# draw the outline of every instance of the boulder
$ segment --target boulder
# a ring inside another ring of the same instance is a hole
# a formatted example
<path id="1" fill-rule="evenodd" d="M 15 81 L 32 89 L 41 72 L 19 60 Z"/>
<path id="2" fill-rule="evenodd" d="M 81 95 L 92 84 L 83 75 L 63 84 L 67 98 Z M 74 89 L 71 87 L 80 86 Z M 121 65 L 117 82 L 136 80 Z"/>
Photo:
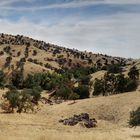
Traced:
<path id="1" fill-rule="evenodd" d="M 91 128 L 96 127 L 97 122 L 95 118 L 90 119 L 89 114 L 87 113 L 82 113 L 78 115 L 74 115 L 73 117 L 62 120 L 59 120 L 59 123 L 63 123 L 63 125 L 67 125 L 72 126 L 79 124 L 78 123 L 87 128 Z"/>

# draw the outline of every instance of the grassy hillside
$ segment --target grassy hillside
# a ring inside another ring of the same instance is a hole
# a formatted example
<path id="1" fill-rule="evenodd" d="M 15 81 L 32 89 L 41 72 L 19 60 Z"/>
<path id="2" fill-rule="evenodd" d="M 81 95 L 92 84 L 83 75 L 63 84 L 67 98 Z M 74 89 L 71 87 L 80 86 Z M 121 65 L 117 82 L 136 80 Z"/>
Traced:
<path id="1" fill-rule="evenodd" d="M 35 40 L 31 38 L 18 35 L 16 36 L 4 34 L 0 34 L 0 68 L 2 69 L 9 74 L 14 70 L 18 70 L 23 69 L 25 74 L 45 71 L 54 71 L 59 72 L 65 68 L 69 69 L 75 67 L 81 67 L 79 66 L 86 67 L 93 67 L 97 66 L 101 67 L 112 63 L 125 63 L 127 60 L 123 58 L 115 57 L 99 54 L 95 54 L 91 52 L 81 52 L 75 49 L 70 49 L 62 47 L 48 43 L 42 42 L 44 41 Z"/>
<path id="2" fill-rule="evenodd" d="M 86 139 L 91 140 L 95 139 L 96 140 L 124 140 L 125 137 L 128 140 L 135 140 L 139 139 L 139 132 L 140 128 L 133 129 L 128 127 L 127 122 L 129 118 L 129 111 L 133 110 L 139 106 L 140 102 L 140 92 L 130 92 L 132 93 L 127 93 L 119 95 L 115 95 L 107 97 L 101 97 L 76 101 L 75 105 L 70 103 L 73 101 L 68 101 L 61 104 L 56 104 L 52 106 L 47 104 L 45 105 L 40 103 L 39 111 L 35 114 L 4 114 L 0 114 L 0 126 L 1 130 L 0 133 L 1 139 L 6 139 L 15 140 L 19 139 L 26 140 L 30 139 L 43 140 L 48 140 L 46 139 L 55 140 L 66 140 L 64 139 L 71 140 L 79 139 L 83 140 Z M 89 129 L 84 128 L 79 125 L 75 126 L 65 126 L 57 122 L 62 118 L 66 118 L 82 112 L 86 112 L 90 114 L 91 117 L 95 117 L 98 122 L 98 127 Z M 2 93 L 5 91 L 1 91 L 1 95 Z M 45 92 L 43 96 L 46 96 Z M 8 131 L 8 136 L 7 134 Z"/>
<path id="3" fill-rule="evenodd" d="M 127 59 L 118 57 L 113 57 L 100 54 L 95 54 L 91 52 L 82 52 L 74 49 L 70 49 L 47 43 L 27 37 L 18 35 L 16 36 L 4 34 L 0 34 L 0 88 L 0 139 L 19 140 L 17 139 L 29 140 L 33 139 L 38 140 L 84 140 L 125 140 L 123 139 L 131 140 L 140 139 L 139 132 L 140 128 L 135 129 L 129 128 L 128 124 L 130 112 L 140 106 L 139 71 L 140 73 L 140 60 Z M 58 121 L 61 119 L 69 118 L 80 113 L 88 113 L 91 118 L 95 118 L 97 121 L 97 127 L 88 129 L 79 123 L 73 126 L 64 125 Z"/>

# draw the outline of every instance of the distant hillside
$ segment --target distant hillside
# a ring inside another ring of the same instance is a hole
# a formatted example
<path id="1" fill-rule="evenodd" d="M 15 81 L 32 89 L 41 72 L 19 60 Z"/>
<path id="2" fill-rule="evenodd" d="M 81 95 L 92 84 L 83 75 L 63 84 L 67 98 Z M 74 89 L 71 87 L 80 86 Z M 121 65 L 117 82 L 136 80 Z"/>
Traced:
<path id="1" fill-rule="evenodd" d="M 52 71 L 61 72 L 65 69 L 69 69 L 79 67 L 96 67 L 94 66 L 102 67 L 102 66 L 114 63 L 120 63 L 122 64 L 126 63 L 127 59 L 122 58 L 118 57 L 113 57 L 105 55 L 99 54 L 95 54 L 91 52 L 82 52 L 75 49 L 70 49 L 51 44 L 50 43 L 46 43 L 43 41 L 35 40 L 31 38 L 18 35 L 15 36 L 1 33 L 3 34 L 0 34 L 0 68 L 4 70 L 7 74 L 9 74 L 14 70 L 18 71 L 19 70 L 23 70 L 25 74 L 31 73 L 33 72 Z"/>

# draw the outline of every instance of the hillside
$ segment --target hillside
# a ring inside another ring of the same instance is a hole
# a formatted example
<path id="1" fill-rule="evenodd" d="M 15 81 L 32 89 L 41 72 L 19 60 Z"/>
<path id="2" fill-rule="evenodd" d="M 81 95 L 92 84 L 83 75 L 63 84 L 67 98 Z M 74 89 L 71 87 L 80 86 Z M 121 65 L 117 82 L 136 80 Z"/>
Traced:
<path id="1" fill-rule="evenodd" d="M 100 54 L 95 54 L 91 52 L 83 52 L 73 49 L 69 49 L 27 37 L 19 35 L 14 36 L 6 34 L 0 34 L 0 94 L 0 140 L 6 139 L 15 140 L 21 139 L 22 140 L 28 140 L 32 139 L 39 140 L 85 140 L 125 140 L 123 139 L 131 140 L 140 138 L 139 132 L 140 128 L 133 129 L 128 126 L 128 121 L 130 116 L 130 112 L 140 106 L 140 86 L 139 82 L 140 60 L 128 59 Z M 88 113 L 89 116 L 87 120 L 78 120 L 75 125 L 68 125 L 58 121 L 69 118 L 70 118 L 74 115 L 76 116 L 82 113 Z M 93 124 L 93 120 L 97 121 L 97 126 Z M 87 127 L 85 123 L 91 124 L 91 127 Z"/>
<path id="2" fill-rule="evenodd" d="M 73 49 L 70 49 L 62 47 L 48 43 L 46 43 L 43 41 L 35 40 L 31 38 L 22 36 L 20 35 L 16 35 L 16 36 L 4 34 L 0 34 L 0 68 L 4 70 L 9 76 L 12 71 L 18 71 L 23 70 L 25 75 L 29 73 L 33 73 L 45 71 L 50 71 L 63 72 L 65 68 L 66 69 L 69 69 L 77 67 L 92 67 L 97 66 L 102 67 L 102 66 L 114 63 L 126 63 L 127 60 L 123 58 L 117 57 L 113 57 L 105 55 L 99 54 L 95 54 L 91 52 L 81 52 L 77 50 Z"/>
<path id="3" fill-rule="evenodd" d="M 1 140 L 5 139 L 16 140 L 20 139 L 23 140 L 35 139 L 36 140 L 66 140 L 64 139 L 71 140 L 79 139 L 84 140 L 84 139 L 93 140 L 124 140 L 124 138 L 128 140 L 139 140 L 139 132 L 140 128 L 133 129 L 128 127 L 127 122 L 129 118 L 129 112 L 137 108 L 140 104 L 140 92 L 131 92 L 128 93 L 106 97 L 101 97 L 76 101 L 75 105 L 70 103 L 73 101 L 68 101 L 61 104 L 56 104 L 52 106 L 45 104 L 40 104 L 41 110 L 34 114 L 8 114 L 0 113 L 0 129 L 1 127 L 0 136 Z M 58 124 L 59 119 L 69 117 L 75 114 L 81 113 L 86 112 L 90 114 L 91 117 L 95 117 L 98 122 L 98 127 L 89 129 L 84 128 L 79 125 L 75 126 L 65 126 L 59 123 Z M 1 91 L 1 95 L 2 93 L 5 91 Z M 45 92 L 43 96 L 46 96 Z M 8 131 L 8 136 L 6 135 Z"/>

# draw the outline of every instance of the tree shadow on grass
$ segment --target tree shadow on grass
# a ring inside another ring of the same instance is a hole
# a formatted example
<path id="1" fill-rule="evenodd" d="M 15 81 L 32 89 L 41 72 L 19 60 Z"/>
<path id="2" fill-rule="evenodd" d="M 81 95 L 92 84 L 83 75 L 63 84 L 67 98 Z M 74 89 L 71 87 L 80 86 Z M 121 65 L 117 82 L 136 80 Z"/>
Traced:
<path id="1" fill-rule="evenodd" d="M 140 135 L 132 135 L 131 137 L 133 138 L 140 139 Z"/>

